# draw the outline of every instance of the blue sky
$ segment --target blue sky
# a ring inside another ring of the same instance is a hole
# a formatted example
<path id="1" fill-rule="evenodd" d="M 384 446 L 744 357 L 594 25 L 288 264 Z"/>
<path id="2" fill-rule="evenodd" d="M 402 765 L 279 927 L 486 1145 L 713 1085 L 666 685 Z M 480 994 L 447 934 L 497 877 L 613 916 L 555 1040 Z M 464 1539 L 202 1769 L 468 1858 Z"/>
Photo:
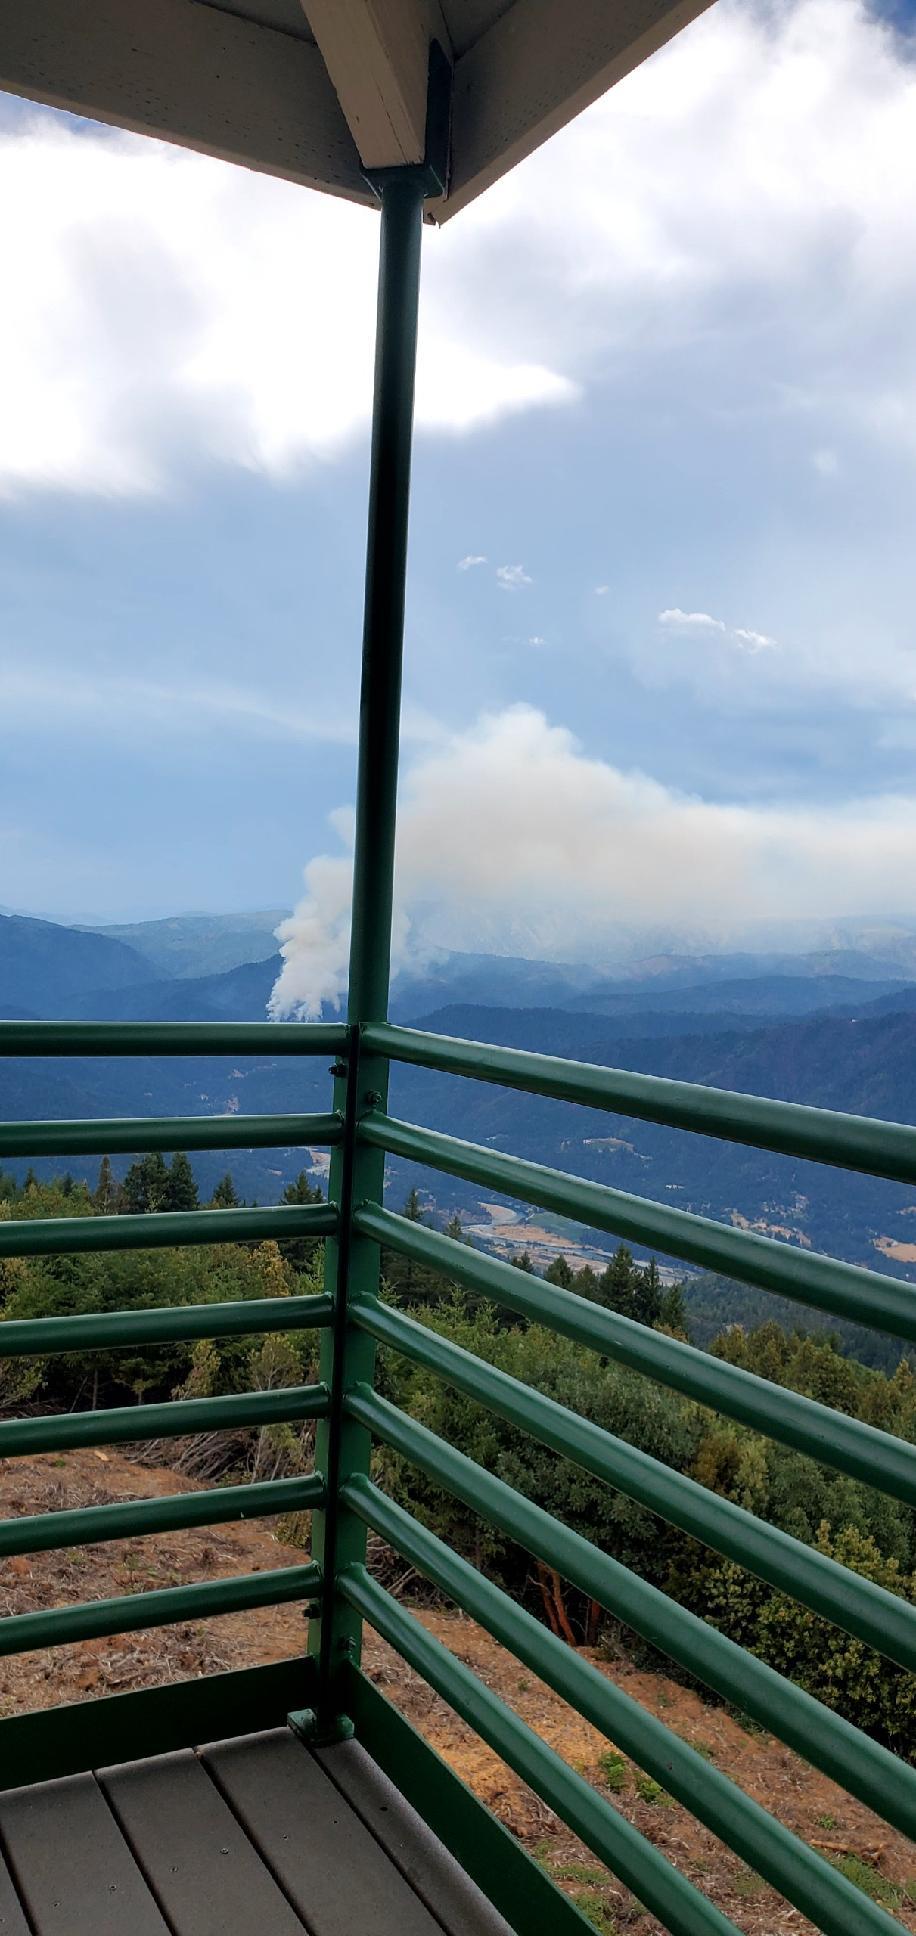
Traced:
<path id="1" fill-rule="evenodd" d="M 720 3 L 452 226 L 426 236 L 405 694 L 405 813 L 400 892 L 405 936 L 567 952 L 593 947 L 604 920 L 685 922 L 916 911 L 916 655 L 913 557 L 916 522 L 916 60 L 904 10 L 881 18 L 847 0 L 767 6 Z M 132 918 L 188 908 L 290 907 L 306 887 L 307 999 L 336 980 L 343 943 L 347 821 L 353 786 L 376 224 L 369 213 L 191 156 L 7 101 L 0 115 L 0 215 L 8 288 L 0 330 L 0 903 L 64 918 Z"/>

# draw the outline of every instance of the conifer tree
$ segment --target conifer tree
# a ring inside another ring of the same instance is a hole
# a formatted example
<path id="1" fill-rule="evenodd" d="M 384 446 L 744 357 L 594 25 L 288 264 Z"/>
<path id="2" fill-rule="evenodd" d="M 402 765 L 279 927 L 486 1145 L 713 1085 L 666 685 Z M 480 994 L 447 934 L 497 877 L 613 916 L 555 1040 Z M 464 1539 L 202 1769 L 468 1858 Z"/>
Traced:
<path id="1" fill-rule="evenodd" d="M 119 1187 L 113 1173 L 110 1158 L 106 1153 L 101 1160 L 97 1184 L 93 1197 L 93 1206 L 97 1213 L 104 1215 L 112 1214 L 116 1210 L 119 1193 Z"/>
<path id="2" fill-rule="evenodd" d="M 311 1237 L 297 1237 L 281 1241 L 279 1247 L 282 1255 L 297 1272 L 306 1271 L 314 1264 L 322 1239 Z M 282 1194 L 281 1203 L 306 1206 L 323 1202 L 323 1194 L 320 1186 L 312 1183 L 307 1172 L 303 1169 L 298 1174 L 294 1181 L 287 1185 Z"/>
<path id="3" fill-rule="evenodd" d="M 169 1173 L 161 1153 L 156 1151 L 137 1159 L 129 1168 L 124 1178 L 123 1195 L 125 1209 L 132 1214 L 151 1214 L 163 1208 L 169 1177 Z"/>
<path id="4" fill-rule="evenodd" d="M 171 1211 L 190 1211 L 199 1208 L 199 1196 L 196 1181 L 187 1155 L 180 1150 L 174 1156 L 169 1169 L 161 1207 Z"/>
<path id="5" fill-rule="evenodd" d="M 574 1274 L 568 1261 L 563 1254 L 559 1254 L 553 1260 L 545 1274 L 546 1281 L 565 1290 L 573 1289 Z"/>
<path id="6" fill-rule="evenodd" d="M 239 1200 L 231 1173 L 227 1172 L 219 1181 L 215 1188 L 208 1207 L 218 1209 L 223 1209 L 239 1207 Z"/>

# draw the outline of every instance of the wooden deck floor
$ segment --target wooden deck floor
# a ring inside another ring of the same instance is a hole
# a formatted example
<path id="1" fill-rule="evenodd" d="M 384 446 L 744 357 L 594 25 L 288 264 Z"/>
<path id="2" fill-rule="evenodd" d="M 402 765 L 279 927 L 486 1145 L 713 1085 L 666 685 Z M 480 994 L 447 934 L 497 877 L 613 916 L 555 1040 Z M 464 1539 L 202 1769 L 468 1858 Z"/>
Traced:
<path id="1" fill-rule="evenodd" d="M 282 1729 L 0 1794 L 0 1936 L 303 1936 L 511 1936 L 506 1925 L 355 1741 L 313 1754 L 290 1730 Z"/>

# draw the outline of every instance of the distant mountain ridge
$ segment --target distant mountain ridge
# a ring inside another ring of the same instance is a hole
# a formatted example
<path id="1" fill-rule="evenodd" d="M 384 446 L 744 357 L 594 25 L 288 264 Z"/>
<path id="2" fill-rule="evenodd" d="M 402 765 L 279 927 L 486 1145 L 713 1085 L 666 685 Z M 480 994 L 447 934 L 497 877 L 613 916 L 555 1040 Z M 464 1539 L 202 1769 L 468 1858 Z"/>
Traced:
<path id="1" fill-rule="evenodd" d="M 762 967 L 759 957 L 728 957 L 729 975 L 681 958 L 620 983 L 584 967 L 469 954 L 450 956 L 395 982 L 391 1006 L 394 1019 L 446 1033 L 886 1118 L 916 1122 L 916 982 L 881 975 L 837 974 L 823 954 L 793 959 L 793 974 Z M 399 1066 L 392 1073 L 392 1108 L 408 1118 L 727 1222 L 738 1222 L 899 1275 L 916 1274 L 916 1236 L 909 1191 L 893 1185 L 608 1114 Z M 151 974 L 151 963 L 119 937 L 18 917 L 0 917 L 0 1012 L 23 1019 L 33 1016 L 123 1020 L 262 1020 L 281 962 L 277 953 L 206 975 Z M 328 1107 L 326 1064 L 270 1056 L 268 1038 L 258 1059 L 122 1060 L 8 1061 L 3 1065 L 4 1117 L 282 1112 Z M 238 1153 L 231 1162 L 242 1193 L 270 1202 L 303 1162 L 302 1150 Z M 480 1194 L 443 1176 L 432 1180 L 442 1208 L 474 1209 Z M 430 1189 L 431 1177 L 414 1165 L 392 1165 L 394 1199 L 413 1182 Z M 226 1156 L 194 1158 L 204 1188 L 226 1169 Z"/>
<path id="2" fill-rule="evenodd" d="M 125 943 L 30 917 L 0 915 L 0 1008 L 4 1014 L 17 1007 L 29 1015 L 59 1017 L 72 1011 L 72 1004 L 92 988 L 107 995 L 143 983 L 148 973 L 145 961 Z"/>
<path id="3" fill-rule="evenodd" d="M 155 975 L 200 978 L 276 955 L 275 930 L 289 910 L 274 909 L 233 914 L 219 915 L 194 913 L 153 920 L 94 928 L 96 933 L 128 944 L 148 962 Z"/>

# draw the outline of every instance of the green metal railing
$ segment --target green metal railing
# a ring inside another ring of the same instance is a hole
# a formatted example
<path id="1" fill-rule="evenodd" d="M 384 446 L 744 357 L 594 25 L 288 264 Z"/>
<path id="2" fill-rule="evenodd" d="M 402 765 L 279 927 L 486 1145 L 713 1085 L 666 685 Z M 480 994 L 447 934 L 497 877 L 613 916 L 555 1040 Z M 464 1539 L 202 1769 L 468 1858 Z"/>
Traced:
<path id="1" fill-rule="evenodd" d="M 583 1920 L 369 1684 L 359 1665 L 363 1623 L 367 1620 L 677 1936 L 738 1936 L 733 1923 L 366 1570 L 370 1528 L 650 1774 L 828 1936 L 889 1936 L 900 1924 L 719 1771 L 385 1495 L 372 1478 L 372 1442 L 380 1441 L 867 1805 L 898 1830 L 916 1836 L 916 1770 L 382 1397 L 373 1387 L 378 1345 L 412 1359 L 498 1416 L 910 1671 L 916 1671 L 916 1608 L 483 1361 L 385 1302 L 379 1277 L 382 1244 L 584 1346 L 912 1507 L 916 1502 L 916 1448 L 409 1222 L 383 1207 L 386 1157 L 401 1157 L 915 1342 L 916 1291 L 906 1283 L 399 1120 L 388 1111 L 389 1066 L 401 1062 L 911 1184 L 916 1181 L 916 1129 L 393 1027 L 387 1022 L 411 434 L 422 206 L 432 180 L 423 168 L 379 177 L 382 225 L 348 1010 L 346 1024 L 0 1023 L 0 1057 L 333 1056 L 334 1091 L 327 1114 L 0 1124 L 0 1157 L 324 1145 L 332 1151 L 328 1205 L 63 1219 L 0 1223 L 0 1258 L 312 1236 L 327 1240 L 323 1295 L 0 1323 L 0 1358 L 312 1327 L 321 1331 L 320 1378 L 310 1386 L 0 1422 L 0 1457 L 316 1419 L 315 1471 L 304 1477 L 0 1522 L 0 1557 L 304 1509 L 314 1516 L 308 1564 L 0 1619 L 0 1654 L 286 1601 L 309 1607 L 308 1654 L 297 1664 L 96 1703 L 94 1728 L 73 1711 L 0 1720 L 0 1786 L 278 1722 L 287 1713 L 316 1742 L 357 1730 L 522 1936 L 548 1928 L 572 1936 Z"/>
<path id="2" fill-rule="evenodd" d="M 901 1831 L 916 1838 L 916 1770 L 373 1391 L 375 1346 L 405 1354 L 497 1415 L 904 1667 L 916 1672 L 916 1608 L 462 1349 L 378 1295 L 381 1245 L 910 1506 L 916 1505 L 916 1447 L 540 1280 L 383 1208 L 380 1161 L 393 1152 L 616 1234 L 661 1240 L 677 1256 L 724 1242 L 732 1273 L 909 1339 L 916 1329 L 916 1292 L 907 1285 L 394 1119 L 381 1106 L 379 1055 L 496 1081 L 507 1057 L 514 1086 L 559 1095 L 568 1073 L 554 1059 L 351 1023 L 333 1032 L 337 1108 L 326 1115 L 0 1126 L 4 1154 L 76 1153 L 107 1148 L 249 1147 L 322 1140 L 334 1151 L 336 1203 L 295 1208 L 17 1221 L 0 1227 L 0 1254 L 8 1256 L 307 1235 L 329 1238 L 328 1289 L 321 1295 L 0 1323 L 0 1358 L 317 1326 L 325 1339 L 320 1381 L 312 1386 L 0 1422 L 0 1457 L 314 1418 L 321 1434 L 314 1475 L 0 1522 L 0 1557 L 307 1509 L 316 1517 L 313 1560 L 301 1566 L 8 1617 L 0 1623 L 0 1654 L 290 1600 L 309 1604 L 317 1676 L 308 1725 L 320 1739 L 347 1731 L 345 1691 L 367 1619 L 675 1932 L 722 1931 L 734 1927 L 675 1868 L 368 1576 L 365 1535 L 371 1528 L 674 1795 L 828 1936 L 893 1929 L 893 1919 L 742 1791 L 377 1488 L 370 1475 L 370 1444 L 377 1439 L 565 1578 Z M 728 1096 L 728 1128 L 765 1148 L 769 1125 L 783 1150 L 830 1163 L 857 1151 L 863 1167 L 899 1178 L 916 1167 L 916 1130 Z M 568 1099 L 622 1111 L 625 1097 L 616 1072 L 571 1065 Z M 678 1084 L 670 1116 L 704 1133 L 723 1116 L 716 1094 Z M 52 1025 L 68 1053 L 84 1032 Z M 200 1032 L 188 1029 L 184 1053 L 199 1054 Z M 314 1045 L 310 1028 L 296 1028 L 301 1053 Z M 665 1096 L 652 1093 L 653 1119 L 664 1120 Z M 144 1029 L 143 1053 L 156 1053 L 156 1031 Z M 24 1042 L 5 1031 L 0 1044 L 7 1053 Z M 106 1031 L 105 1052 L 118 1048 L 118 1031 Z M 22 1052 L 35 1053 L 33 1025 Z M 272 1026 L 254 1038 L 267 1049 Z"/>
<path id="3" fill-rule="evenodd" d="M 322 1382 L 307 1386 L 0 1421 L 0 1459 L 319 1419 L 328 1412 L 330 1393 Z M 336 1309 L 330 1295 L 313 1295 L 0 1322 L 1 1360 L 330 1326 Z M 337 1207 L 332 1203 L 253 1209 L 13 1220 L 0 1224 L 0 1259 L 333 1235 L 338 1225 Z M 326 1500 L 325 1480 L 315 1475 L 211 1490 L 197 1494 L 50 1513 L 0 1523 L 0 1557 L 322 1508 Z M 314 1564 L 133 1594 L 105 1601 L 8 1616 L 0 1621 L 0 1655 L 293 1600 L 309 1603 L 321 1589 L 321 1570 Z M 340 1144 L 344 1129 L 340 1115 L 319 1115 L 93 1120 L 0 1124 L 0 1155 L 17 1157 L 116 1151 L 235 1149 Z M 0 1055 L 319 1054 L 345 1052 L 348 1039 L 344 1026 L 28 1024 L 0 1022 Z"/>
<path id="4" fill-rule="evenodd" d="M 366 1382 L 353 1381 L 344 1400 L 348 1415 L 512 1540 L 517 1542 L 905 1833 L 916 1835 L 916 1771 L 375 1393 Z M 495 1414 L 909 1670 L 916 1670 L 916 1608 L 493 1367 L 376 1296 L 351 1293 L 349 1321 L 376 1341 L 418 1362 Z M 360 1469 L 342 1477 L 342 1502 L 653 1776 L 829 1936 L 896 1927 L 891 1917 L 664 1727 L 385 1496 Z M 532 1277 L 368 1201 L 352 1213 L 361 1235 L 912 1506 L 916 1501 L 916 1447 Z M 393 1118 L 375 1104 L 360 1117 L 358 1140 L 624 1238 L 635 1238 L 908 1340 L 916 1336 L 916 1290 L 904 1283 L 721 1225 Z M 379 1025 L 364 1032 L 372 1052 L 434 1069 L 627 1113 L 796 1155 L 906 1180 L 916 1177 L 916 1130 L 648 1078 Z M 555 1768 L 552 1756 L 471 1677 L 355 1564 L 343 1569 L 337 1587 L 644 1900 L 672 1931 L 722 1928 L 717 1910 L 699 1909 L 686 1882 L 640 1852 L 636 1883 L 611 1805 L 596 1824 L 594 1793 Z"/>

